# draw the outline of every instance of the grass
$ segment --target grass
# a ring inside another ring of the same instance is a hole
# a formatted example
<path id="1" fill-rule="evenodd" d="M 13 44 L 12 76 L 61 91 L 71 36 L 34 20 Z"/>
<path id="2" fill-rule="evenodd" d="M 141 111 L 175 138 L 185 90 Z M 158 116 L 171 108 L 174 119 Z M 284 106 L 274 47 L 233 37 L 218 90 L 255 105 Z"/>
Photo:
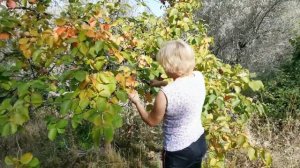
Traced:
<path id="1" fill-rule="evenodd" d="M 46 125 L 43 119 L 43 112 L 39 118 L 32 119 L 32 122 L 27 123 L 23 130 L 17 135 L 12 136 L 0 139 L 0 167 L 5 167 L 3 160 L 6 155 L 11 155 L 15 156 L 26 152 L 30 152 L 41 161 L 41 167 L 66 167 L 79 168 L 83 167 L 92 168 L 157 168 L 161 167 L 161 163 L 160 159 L 162 146 L 161 127 L 151 128 L 145 125 L 134 111 L 124 112 L 124 126 L 118 130 L 111 146 L 106 147 L 102 146 L 94 148 L 90 141 L 88 133 L 84 133 L 85 127 L 83 127 L 76 132 L 70 128 L 64 136 L 60 136 L 53 142 L 48 139 Z M 249 126 L 250 134 L 253 143 L 257 145 L 266 148 L 271 152 L 273 159 L 273 163 L 272 167 L 277 168 L 296 168 L 300 167 L 300 139 L 298 138 L 300 134 L 300 120 L 291 117 L 284 120 L 279 120 L 256 116 L 251 119 Z M 238 151 L 233 151 L 227 155 L 226 162 L 226 167 L 233 168 L 237 167 L 258 168 L 263 167 L 263 163 L 259 161 L 250 161 L 247 157 L 245 153 Z M 78 132 L 81 136 L 74 137 Z"/>

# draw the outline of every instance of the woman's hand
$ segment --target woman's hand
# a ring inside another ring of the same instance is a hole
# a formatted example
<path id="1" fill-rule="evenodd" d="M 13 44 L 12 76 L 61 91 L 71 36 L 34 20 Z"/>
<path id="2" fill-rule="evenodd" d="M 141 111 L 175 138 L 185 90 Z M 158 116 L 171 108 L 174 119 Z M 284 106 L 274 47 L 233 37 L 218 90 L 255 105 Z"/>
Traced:
<path id="1" fill-rule="evenodd" d="M 130 100 L 131 102 L 132 100 L 132 103 L 136 104 L 140 102 L 140 100 L 139 96 L 137 92 L 132 92 L 134 93 L 130 93 L 129 92 L 128 97 Z"/>
<path id="2" fill-rule="evenodd" d="M 165 81 L 154 79 L 150 81 L 150 86 L 155 87 L 167 86 L 165 85 L 169 84 Z"/>

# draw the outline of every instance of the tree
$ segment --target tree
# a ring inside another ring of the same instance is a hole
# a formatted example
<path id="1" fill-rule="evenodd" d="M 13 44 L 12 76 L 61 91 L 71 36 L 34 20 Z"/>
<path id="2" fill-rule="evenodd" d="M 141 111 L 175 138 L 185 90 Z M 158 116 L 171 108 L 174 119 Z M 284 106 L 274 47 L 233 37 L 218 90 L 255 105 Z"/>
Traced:
<path id="1" fill-rule="evenodd" d="M 226 62 L 232 64 L 241 64 L 256 72 L 262 72 L 276 68 L 283 60 L 290 59 L 292 48 L 289 43 L 289 38 L 294 36 L 295 33 L 300 31 L 298 30 L 300 13 L 299 10 L 300 6 L 300 2 L 296 0 L 270 0 L 264 1 L 256 0 L 252 1 L 244 0 L 235 1 L 207 0 L 203 0 L 203 7 L 198 10 L 198 17 L 204 20 L 204 23 L 208 23 L 208 34 L 214 37 L 214 46 L 211 48 L 214 54 Z"/>
<path id="2" fill-rule="evenodd" d="M 203 124 L 208 134 L 207 139 L 210 143 L 210 152 L 207 164 L 211 167 L 224 167 L 224 159 L 227 152 L 236 149 L 247 149 L 249 159 L 262 158 L 266 165 L 271 165 L 271 156 L 267 151 L 253 146 L 249 141 L 245 129 L 246 123 L 253 112 L 263 112 L 263 107 L 258 101 L 244 95 L 244 91 L 257 91 L 263 88 L 261 81 L 251 79 L 249 71 L 238 65 L 233 67 L 222 62 L 210 53 L 208 49 L 212 39 L 207 37 L 204 25 L 194 19 L 194 10 L 200 7 L 199 1 L 189 0 L 176 1 L 168 8 L 165 18 L 159 18 L 145 12 L 136 17 L 128 17 L 122 14 L 120 3 L 112 3 L 115 1 L 103 0 L 94 4 L 90 3 L 70 2 L 68 9 L 57 18 L 45 12 L 50 1 L 39 1 L 33 4 L 23 1 L 15 6 L 7 5 L 8 9 L 0 11 L 1 18 L 0 37 L 2 50 L 0 74 L 0 132 L 3 137 L 12 136 L 20 131 L 24 124 L 32 121 L 39 109 L 48 108 L 50 112 L 47 118 L 48 138 L 53 141 L 58 136 L 65 133 L 67 125 L 71 125 L 74 129 L 83 124 L 90 124 L 92 127 L 91 131 L 95 144 L 108 144 L 112 141 L 116 129 L 122 125 L 121 115 L 124 104 L 126 105 L 128 92 L 138 91 L 149 105 L 156 91 L 143 82 L 159 77 L 166 77 L 162 69 L 153 58 L 164 41 L 181 38 L 191 44 L 196 53 L 196 68 L 204 73 L 206 78 L 207 94 L 203 115 Z M 7 164 L 20 164 L 18 159 L 9 156 L 5 158 Z M 28 158 L 23 164 L 29 164 Z"/>

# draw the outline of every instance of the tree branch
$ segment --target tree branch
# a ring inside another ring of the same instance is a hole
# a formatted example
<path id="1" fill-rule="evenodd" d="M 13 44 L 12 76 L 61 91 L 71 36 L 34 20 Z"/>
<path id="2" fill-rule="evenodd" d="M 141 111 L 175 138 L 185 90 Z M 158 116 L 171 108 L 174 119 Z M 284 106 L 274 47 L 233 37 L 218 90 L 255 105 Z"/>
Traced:
<path id="1" fill-rule="evenodd" d="M 269 13 L 283 0 L 278 0 L 275 2 L 274 3 L 263 15 L 259 23 L 255 29 L 254 33 L 255 32 L 256 33 L 259 29 L 264 20 Z"/>
<path id="2" fill-rule="evenodd" d="M 36 78 L 36 75 L 35 75 L 32 62 L 29 60 L 28 61 L 28 62 L 30 65 L 31 72 L 33 77 Z"/>
<path id="3" fill-rule="evenodd" d="M 37 13 L 38 13 L 36 10 L 31 8 L 25 7 L 19 6 L 21 7 L 16 7 L 13 9 L 19 9 L 31 11 Z"/>

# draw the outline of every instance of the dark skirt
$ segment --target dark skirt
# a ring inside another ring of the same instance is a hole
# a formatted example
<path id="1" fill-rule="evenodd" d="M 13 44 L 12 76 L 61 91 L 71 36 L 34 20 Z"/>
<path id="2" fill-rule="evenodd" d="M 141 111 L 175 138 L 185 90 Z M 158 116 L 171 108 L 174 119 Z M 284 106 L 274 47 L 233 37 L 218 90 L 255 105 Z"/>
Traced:
<path id="1" fill-rule="evenodd" d="M 172 152 L 163 150 L 163 168 L 201 168 L 201 163 L 204 156 L 207 150 L 207 145 L 205 139 L 205 134 L 203 133 L 199 139 L 191 144 L 191 145 L 181 150 Z"/>

